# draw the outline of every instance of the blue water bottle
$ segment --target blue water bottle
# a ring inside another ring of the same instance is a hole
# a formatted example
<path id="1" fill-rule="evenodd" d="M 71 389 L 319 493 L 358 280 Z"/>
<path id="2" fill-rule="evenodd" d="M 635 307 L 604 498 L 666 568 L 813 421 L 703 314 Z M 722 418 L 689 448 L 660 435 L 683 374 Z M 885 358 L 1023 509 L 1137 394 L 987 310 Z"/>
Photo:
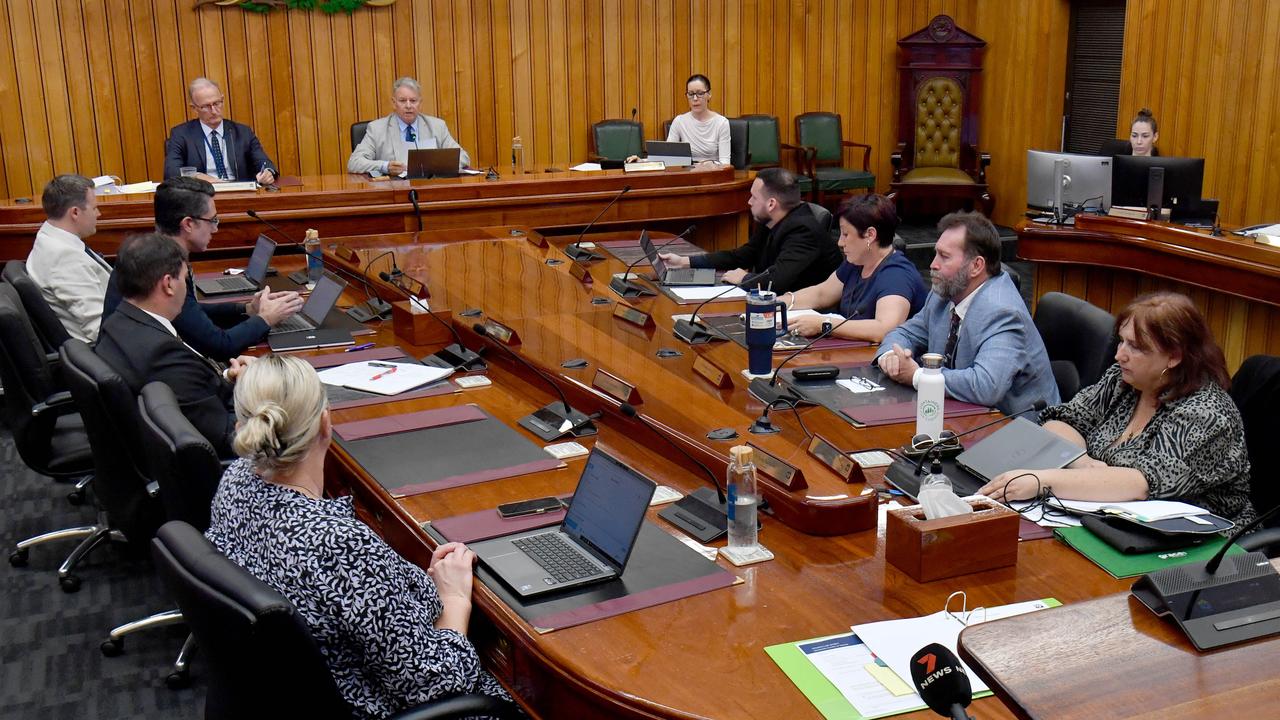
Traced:
<path id="1" fill-rule="evenodd" d="M 775 292 L 756 288 L 747 293 L 745 323 L 748 354 L 748 370 L 751 375 L 766 376 L 772 372 L 773 349 L 776 339 L 788 331 L 786 304 L 777 300 Z M 779 309 L 782 314 L 781 328 L 776 325 L 775 313 Z"/>

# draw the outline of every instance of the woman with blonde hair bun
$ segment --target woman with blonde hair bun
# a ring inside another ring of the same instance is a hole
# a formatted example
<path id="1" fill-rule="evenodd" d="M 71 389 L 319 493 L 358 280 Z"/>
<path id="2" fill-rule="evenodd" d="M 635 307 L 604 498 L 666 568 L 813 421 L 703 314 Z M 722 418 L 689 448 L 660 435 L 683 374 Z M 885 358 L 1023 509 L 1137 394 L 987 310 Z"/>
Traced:
<path id="1" fill-rule="evenodd" d="M 333 434 L 326 393 L 314 368 L 299 358 L 269 355 L 248 366 L 236 383 L 234 401 L 237 425 L 233 446 L 240 458 L 226 470 L 213 503 L 209 539 L 222 553 L 289 599 L 308 623 L 341 692 L 358 717 L 383 717 L 411 705 L 464 693 L 484 693 L 503 700 L 511 699 L 493 676 L 481 668 L 477 652 L 465 634 L 469 622 L 474 554 L 459 542 L 438 546 L 426 572 L 401 557 L 356 517 L 351 497 L 324 498 L 324 461 Z"/>

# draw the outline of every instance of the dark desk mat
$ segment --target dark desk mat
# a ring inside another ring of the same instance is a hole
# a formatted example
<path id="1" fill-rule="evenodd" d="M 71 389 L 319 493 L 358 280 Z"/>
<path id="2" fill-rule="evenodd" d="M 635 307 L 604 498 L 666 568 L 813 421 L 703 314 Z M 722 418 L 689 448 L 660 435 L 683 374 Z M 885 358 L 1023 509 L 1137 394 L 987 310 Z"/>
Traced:
<path id="1" fill-rule="evenodd" d="M 400 497 L 563 467 L 564 463 L 552 457 L 517 431 L 475 406 L 462 406 L 475 409 L 482 417 L 470 421 L 458 422 L 357 440 L 344 440 L 335 431 L 335 441 L 393 496 Z"/>
<path id="2" fill-rule="evenodd" d="M 450 517 L 422 524 L 432 526 L 444 537 L 450 541 L 471 543 L 534 529 L 557 525 L 562 522 L 567 511 L 563 509 L 541 513 L 508 518 L 501 517 L 495 507 L 481 511 Z M 564 498 L 572 498 L 570 494 Z"/>
<path id="3" fill-rule="evenodd" d="M 364 350 L 349 352 L 333 352 L 308 356 L 302 358 L 318 370 L 342 365 L 350 363 L 378 360 L 398 360 L 411 359 L 404 350 L 395 345 L 391 347 L 377 347 Z"/>
<path id="4" fill-rule="evenodd" d="M 604 241 L 595 243 L 598 248 L 604 250 L 618 260 L 626 265 L 635 263 L 639 266 L 649 267 L 648 262 L 644 260 L 645 255 L 637 240 L 624 240 Z M 654 241 L 655 247 L 659 248 L 659 252 L 677 254 L 683 256 L 690 256 L 704 254 L 704 250 L 686 240 L 678 239 L 664 247 L 662 241 Z"/>
<path id="5" fill-rule="evenodd" d="M 626 569 L 621 577 L 611 581 L 526 600 L 522 600 L 510 592 L 503 582 L 481 565 L 476 568 L 477 577 L 511 608 L 540 633 L 572 627 L 734 585 L 738 580 L 735 575 L 703 557 L 657 526 L 646 521 L 641 529 Z M 438 524 L 426 525 L 426 530 L 442 542 L 451 539 L 439 531 Z"/>
<path id="6" fill-rule="evenodd" d="M 698 317 L 702 323 L 712 329 L 714 333 L 733 342 L 746 349 L 745 325 L 741 318 L 742 312 L 731 313 L 700 313 Z M 815 342 L 809 350 L 816 351 L 866 347 L 872 345 L 872 342 L 828 337 Z M 773 349 L 773 353 L 791 353 L 803 347 L 811 340 L 807 338 L 794 338 L 790 336 L 784 336 L 776 341 Z"/>
<path id="7" fill-rule="evenodd" d="M 783 370 L 780 378 L 783 383 L 797 391 L 805 401 L 824 406 L 856 427 L 866 427 L 914 420 L 916 392 L 910 386 L 897 383 L 884 374 L 879 367 L 869 362 L 834 363 L 841 371 L 836 379 L 813 381 L 796 381 L 791 369 Z M 943 417 L 956 417 L 990 412 L 988 409 L 947 398 Z M 865 393 L 854 393 L 836 384 L 836 380 L 854 377 L 862 377 L 884 387 L 880 391 Z M 866 421 L 849 413 L 851 409 L 867 412 Z M 910 403 L 909 419 L 903 413 L 904 403 Z M 877 411 L 885 414 L 877 417 Z"/>
<path id="8" fill-rule="evenodd" d="M 276 276 L 270 276 L 266 278 L 266 285 L 271 288 L 272 292 L 285 291 L 293 291 L 305 296 L 312 292 L 306 285 L 296 283 L 290 279 L 287 274 L 283 272 Z M 201 302 L 218 303 L 236 302 L 245 303 L 252 299 L 256 292 L 207 296 L 197 288 L 197 297 Z M 191 280 L 205 280 L 223 277 L 226 273 L 219 271 L 195 273 Z"/>

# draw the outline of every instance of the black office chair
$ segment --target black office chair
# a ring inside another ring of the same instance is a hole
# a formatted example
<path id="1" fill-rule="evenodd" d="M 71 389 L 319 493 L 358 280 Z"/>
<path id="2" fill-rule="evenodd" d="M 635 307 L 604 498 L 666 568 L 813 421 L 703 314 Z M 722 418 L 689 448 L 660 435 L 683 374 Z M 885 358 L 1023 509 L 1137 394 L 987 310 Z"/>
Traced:
<path id="1" fill-rule="evenodd" d="M 83 342 L 73 339 L 66 342 L 60 351 L 64 375 L 83 419 L 93 453 L 95 471 L 94 494 L 111 527 L 119 531 L 127 545 L 126 550 L 136 554 L 144 551 L 148 541 L 163 521 L 162 511 L 145 469 L 136 398 L 123 378 Z M 67 592 L 79 590 L 80 581 L 75 575 L 60 573 L 60 583 Z"/>
<path id="2" fill-rule="evenodd" d="M 202 531 L 209 526 L 211 504 L 226 465 L 205 437 L 187 419 L 168 384 L 156 380 L 143 387 L 138 399 L 138 404 L 148 471 L 157 484 L 167 520 L 181 520 Z M 111 658 L 123 653 L 125 636 L 138 631 L 185 623 L 182 613 L 176 609 L 158 613 L 114 628 L 100 647 L 103 654 Z M 190 684 L 189 661 L 195 648 L 194 636 L 188 636 L 165 683 L 172 689 L 186 688 Z"/>
<path id="3" fill-rule="evenodd" d="M 197 529 L 178 520 L 164 524 L 153 542 L 153 554 L 159 572 L 178 603 L 210 665 L 210 675 L 205 707 L 206 720 L 254 717 L 289 717 L 349 720 L 353 712 L 341 696 L 320 651 L 303 618 L 283 596 L 222 555 Z M 521 717 L 514 705 L 484 695 L 465 695 L 421 705 L 391 716 L 397 720 L 422 720 L 486 715 L 506 718 Z"/>
<path id="4" fill-rule="evenodd" d="M 367 132 L 367 128 L 371 121 L 362 121 L 351 124 L 350 131 L 351 150 L 354 151 L 364 138 Z"/>
<path id="5" fill-rule="evenodd" d="M 1097 155 L 1101 156 L 1132 155 L 1132 148 L 1129 140 L 1114 138 L 1104 140 L 1101 145 Z"/>
<path id="6" fill-rule="evenodd" d="M 749 122 L 744 118 L 728 118 L 730 132 L 730 164 L 736 169 L 740 170 L 747 169 L 750 162 L 750 156 L 748 152 L 749 142 Z"/>
<path id="7" fill-rule="evenodd" d="M 1082 388 L 1096 383 L 1113 362 L 1118 342 L 1114 327 L 1115 319 L 1111 314 L 1081 299 L 1060 292 L 1049 292 L 1041 297 L 1036 307 L 1034 322 L 1045 344 L 1062 402 L 1068 401 Z"/>
<path id="8" fill-rule="evenodd" d="M 1275 442 L 1275 432 L 1280 426 L 1274 411 L 1280 402 L 1280 356 L 1254 355 L 1244 361 L 1233 377 L 1230 393 L 1241 414 L 1244 427 L 1246 445 L 1251 466 L 1251 501 L 1257 513 L 1264 513 L 1280 504 L 1280 483 L 1272 467 L 1271 443 Z M 1273 517 L 1264 524 L 1264 529 L 1247 536 L 1240 544 L 1251 550 L 1262 550 L 1272 557 L 1280 550 L 1280 517 Z"/>
<path id="9" fill-rule="evenodd" d="M 837 219 L 829 209 L 817 203 L 811 202 L 806 203 L 817 220 L 821 228 L 834 240 L 838 239 L 839 233 L 839 227 Z"/>
<path id="10" fill-rule="evenodd" d="M 12 260 L 5 264 L 0 276 L 17 290 L 17 294 L 43 345 L 46 353 L 56 353 L 63 343 L 71 337 L 48 303 L 41 290 L 28 274 L 24 262 L 20 260 Z"/>

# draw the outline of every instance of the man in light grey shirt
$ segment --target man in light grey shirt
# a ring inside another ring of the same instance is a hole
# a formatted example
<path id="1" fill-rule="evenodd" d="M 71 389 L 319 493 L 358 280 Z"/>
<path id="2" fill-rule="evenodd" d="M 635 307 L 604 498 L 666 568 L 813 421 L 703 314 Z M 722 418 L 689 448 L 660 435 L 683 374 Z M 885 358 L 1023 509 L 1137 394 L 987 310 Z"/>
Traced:
<path id="1" fill-rule="evenodd" d="M 421 92 L 419 84 L 413 78 L 402 77 L 393 84 L 392 101 L 393 111 L 390 115 L 370 122 L 363 139 L 349 157 L 347 169 L 352 173 L 367 173 L 376 172 L 391 175 L 398 175 L 407 171 L 408 151 L 413 149 L 460 148 L 459 168 L 469 167 L 470 159 L 467 153 L 450 134 L 445 122 L 438 118 L 420 114 Z"/>
<path id="2" fill-rule="evenodd" d="M 45 186 L 42 196 L 42 203 L 47 219 L 39 229 L 26 263 L 27 271 L 58 318 L 71 336 L 87 343 L 95 342 L 98 335 L 105 294 L 111 269 L 102 258 L 85 244 L 83 239 L 95 234 L 99 211 L 92 181 L 80 175 L 58 175 Z"/>

